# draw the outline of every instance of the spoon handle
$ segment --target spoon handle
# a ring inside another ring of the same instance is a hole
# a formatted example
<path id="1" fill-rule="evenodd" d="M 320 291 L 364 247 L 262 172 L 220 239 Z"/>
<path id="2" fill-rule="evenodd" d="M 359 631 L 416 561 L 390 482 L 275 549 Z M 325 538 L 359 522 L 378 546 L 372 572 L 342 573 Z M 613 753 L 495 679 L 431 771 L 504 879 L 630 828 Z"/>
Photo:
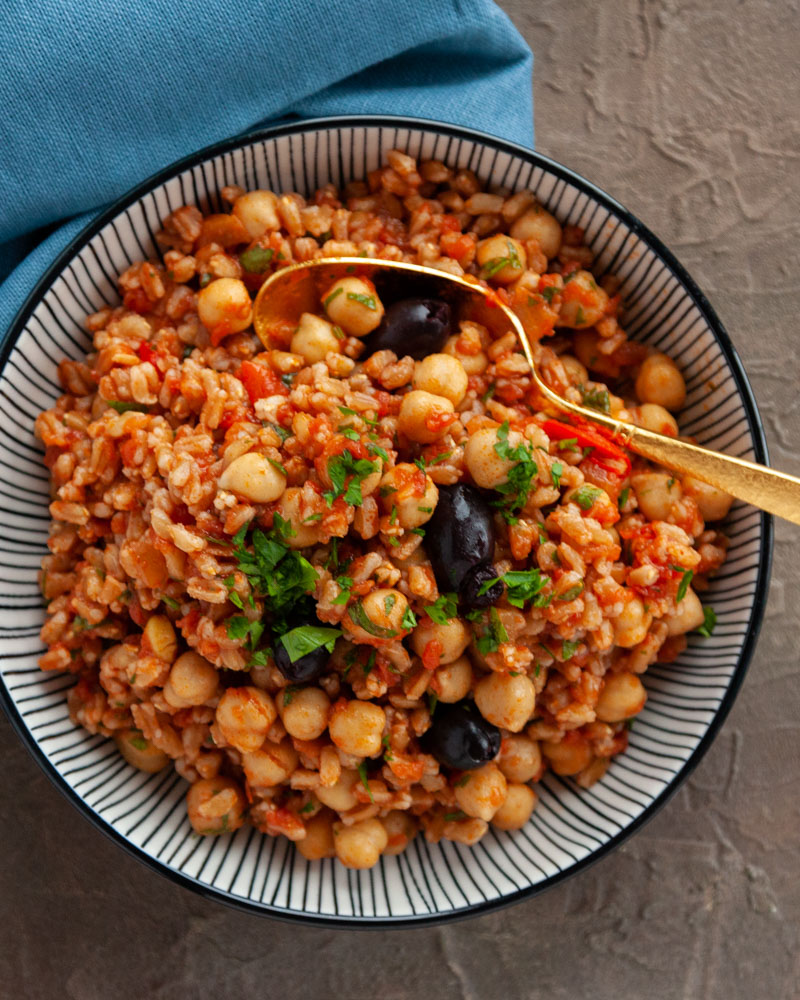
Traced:
<path id="1" fill-rule="evenodd" d="M 800 524 L 800 479 L 756 463 L 703 448 L 693 444 L 630 425 L 625 425 L 625 430 L 620 436 L 625 438 L 625 446 L 639 455 L 677 472 L 690 475 L 722 490 L 739 499 L 796 524 Z"/>

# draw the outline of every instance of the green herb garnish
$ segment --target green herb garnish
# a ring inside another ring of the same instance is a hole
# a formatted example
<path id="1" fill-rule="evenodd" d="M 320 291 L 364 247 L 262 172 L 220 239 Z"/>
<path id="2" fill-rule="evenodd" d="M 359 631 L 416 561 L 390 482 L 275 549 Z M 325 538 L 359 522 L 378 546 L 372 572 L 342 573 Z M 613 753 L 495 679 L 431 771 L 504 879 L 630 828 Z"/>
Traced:
<path id="1" fill-rule="evenodd" d="M 325 309 L 327 309 L 330 304 L 334 300 L 343 292 L 343 288 L 340 286 L 327 296 L 323 303 Z"/>
<path id="2" fill-rule="evenodd" d="M 343 495 L 346 503 L 355 506 L 359 506 L 364 502 L 360 484 L 369 476 L 378 470 L 376 463 L 365 459 L 355 459 L 348 449 L 342 453 L 331 457 L 328 463 L 328 473 L 334 490 L 322 494 L 330 507 L 338 497 Z M 345 486 L 349 476 L 349 482 Z"/>
<path id="3" fill-rule="evenodd" d="M 377 310 L 377 305 L 375 297 L 372 295 L 367 295 L 359 293 L 347 292 L 347 299 L 358 302 L 370 310 L 374 311 Z"/>
<path id="4" fill-rule="evenodd" d="M 584 485 L 574 492 L 570 499 L 575 502 L 585 511 L 590 510 L 596 500 L 600 497 L 603 492 L 600 488 L 589 485 Z"/>
<path id="5" fill-rule="evenodd" d="M 676 604 L 681 602 L 685 597 L 692 579 L 695 571 L 673 564 L 669 567 L 673 570 L 682 574 L 681 580 L 676 595 Z"/>
<path id="6" fill-rule="evenodd" d="M 364 761 L 362 761 L 356 766 L 362 783 L 368 794 L 370 801 L 374 803 L 374 796 L 369 786 L 367 774 L 366 765 Z"/>
<path id="7" fill-rule="evenodd" d="M 270 248 L 265 248 L 258 246 L 254 246 L 240 254 L 239 259 L 241 265 L 247 273 L 256 274 L 261 274 L 266 271 L 274 255 L 274 250 Z"/>
<path id="8" fill-rule="evenodd" d="M 704 624 L 695 630 L 701 635 L 705 637 L 710 637 L 713 632 L 717 622 L 717 616 L 713 608 L 709 606 L 704 606 Z"/>
<path id="9" fill-rule="evenodd" d="M 582 395 L 582 400 L 585 406 L 595 409 L 606 414 L 610 414 L 610 403 L 609 394 L 607 389 L 594 389 L 588 390 L 582 385 L 578 388 Z"/>
<path id="10" fill-rule="evenodd" d="M 136 412 L 149 413 L 150 411 L 150 407 L 144 404 L 140 404 L 135 402 L 130 402 L 113 400 L 108 402 L 108 405 L 119 413 L 124 413 L 132 411 Z"/>
<path id="11" fill-rule="evenodd" d="M 332 653 L 337 639 L 344 633 L 339 629 L 325 626 L 303 625 L 297 627 L 282 635 L 279 640 L 289 655 L 290 661 L 293 663 L 321 647 Z"/>
<path id="12" fill-rule="evenodd" d="M 503 516 L 510 525 L 518 522 L 514 512 L 521 510 L 527 499 L 532 480 L 538 470 L 537 464 L 533 459 L 531 449 L 522 443 L 513 448 L 508 443 L 509 425 L 507 420 L 496 431 L 498 440 L 493 448 L 500 458 L 517 463 L 509 471 L 506 482 L 495 487 L 496 492 L 503 494 L 504 499 L 493 502 L 493 506 L 503 508 Z"/>
<path id="13" fill-rule="evenodd" d="M 445 625 L 451 619 L 456 617 L 458 612 L 457 605 L 458 596 L 454 593 L 446 593 L 439 596 L 435 602 L 431 605 L 423 607 L 425 612 L 436 624 Z M 479 590 L 479 596 L 483 592 Z"/>
<path id="14" fill-rule="evenodd" d="M 563 467 L 562 463 L 557 461 L 552 464 L 550 472 L 551 474 L 551 478 L 554 488 L 559 489 L 561 477 L 563 473 Z"/>

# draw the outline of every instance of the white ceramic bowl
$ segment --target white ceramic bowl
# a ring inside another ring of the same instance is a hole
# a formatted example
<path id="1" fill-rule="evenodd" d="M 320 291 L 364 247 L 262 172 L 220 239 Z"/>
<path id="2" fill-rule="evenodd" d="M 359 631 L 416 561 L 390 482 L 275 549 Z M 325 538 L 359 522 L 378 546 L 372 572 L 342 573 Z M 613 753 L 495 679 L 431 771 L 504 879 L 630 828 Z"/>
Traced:
<path id="1" fill-rule="evenodd" d="M 651 667 L 645 678 L 650 700 L 632 730 L 628 752 L 614 758 L 604 779 L 587 791 L 550 774 L 541 785 L 540 803 L 526 828 L 516 833 L 489 832 L 474 849 L 417 838 L 405 855 L 384 858 L 373 871 L 350 872 L 332 860 L 307 863 L 285 839 L 271 839 L 248 827 L 222 838 L 196 838 L 185 816 L 185 782 L 171 769 L 153 776 L 136 771 L 119 756 L 112 742 L 71 725 L 65 698 L 73 677 L 40 673 L 36 661 L 42 648 L 37 635 L 45 614 L 35 578 L 48 530 L 48 476 L 32 426 L 38 410 L 52 405 L 59 392 L 55 367 L 62 356 L 81 358 L 91 342 L 83 328 L 85 315 L 118 300 L 114 279 L 130 262 L 156 252 L 153 237 L 165 215 L 187 201 L 219 210 L 218 190 L 226 183 L 308 193 L 329 180 L 338 185 L 379 166 L 391 148 L 475 170 L 483 182 L 530 190 L 563 222 L 582 226 L 596 255 L 596 272 L 610 271 L 621 277 L 627 332 L 670 353 L 683 368 L 689 390 L 680 427 L 712 448 L 764 462 L 766 449 L 758 412 L 737 354 L 709 304 L 675 258 L 638 220 L 602 191 L 560 165 L 518 146 L 469 130 L 427 121 L 357 117 L 320 120 L 284 126 L 203 150 L 141 184 L 85 229 L 52 265 L 5 336 L 0 355 L 0 576 L 0 696 L 12 723 L 53 782 L 101 830 L 151 867 L 196 890 L 259 913 L 332 924 L 410 925 L 478 913 L 530 896 L 605 855 L 651 816 L 699 761 L 729 710 L 751 656 L 764 609 L 771 552 L 771 519 L 750 507 L 735 503 L 725 528 L 732 540 L 728 558 L 709 595 L 720 621 L 710 640 L 691 636 L 688 650 L 675 665 Z"/>

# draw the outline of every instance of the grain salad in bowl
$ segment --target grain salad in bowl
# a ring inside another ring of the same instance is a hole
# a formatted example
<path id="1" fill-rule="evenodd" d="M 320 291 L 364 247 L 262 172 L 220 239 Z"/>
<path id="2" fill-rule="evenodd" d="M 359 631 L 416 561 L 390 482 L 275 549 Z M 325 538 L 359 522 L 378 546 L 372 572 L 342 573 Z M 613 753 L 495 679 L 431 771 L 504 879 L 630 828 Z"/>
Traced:
<path id="1" fill-rule="evenodd" d="M 728 542 L 715 525 L 730 509 L 731 497 L 688 477 L 680 479 L 626 452 L 598 429 L 574 426 L 545 412 L 514 334 L 415 285 L 371 280 L 368 258 L 412 261 L 485 282 L 521 316 L 545 381 L 565 397 L 673 436 L 687 389 L 676 361 L 626 336 L 616 278 L 592 274 L 593 255 L 579 226 L 560 224 L 528 191 L 482 190 L 474 172 L 392 150 L 385 165 L 338 191 L 329 183 L 310 197 L 224 186 L 225 211 L 205 214 L 190 204 L 169 213 L 157 238 L 163 259 L 136 262 L 118 277 L 122 303 L 88 316 L 94 348 L 85 360 L 60 362 L 61 397 L 35 420 L 52 483 L 51 530 L 40 579 L 48 608 L 41 668 L 77 675 L 68 700 L 73 722 L 115 741 L 126 761 L 148 773 L 173 766 L 189 783 L 185 806 L 196 834 L 225 835 L 248 823 L 266 835 L 288 837 L 310 861 L 333 856 L 350 868 L 368 868 L 420 837 L 474 844 L 489 831 L 522 829 L 537 806 L 536 784 L 550 771 L 588 789 L 627 746 L 628 728 L 647 700 L 641 676 L 653 662 L 670 663 L 684 650 L 689 631 L 712 632 L 715 612 L 699 598 L 724 561 Z M 313 306 L 255 336 L 253 298 L 269 275 L 293 262 L 340 256 L 364 257 L 365 267 L 323 283 Z"/>

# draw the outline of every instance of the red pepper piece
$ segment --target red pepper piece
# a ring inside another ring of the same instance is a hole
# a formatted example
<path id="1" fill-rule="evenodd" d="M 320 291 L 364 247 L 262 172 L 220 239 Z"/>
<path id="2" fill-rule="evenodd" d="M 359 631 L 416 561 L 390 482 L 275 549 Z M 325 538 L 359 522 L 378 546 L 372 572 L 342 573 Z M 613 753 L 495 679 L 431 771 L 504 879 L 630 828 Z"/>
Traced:
<path id="1" fill-rule="evenodd" d="M 546 419 L 541 426 L 551 439 L 564 440 L 575 438 L 579 447 L 593 449 L 592 457 L 597 464 L 607 468 L 602 461 L 603 458 L 622 462 L 624 466 L 623 478 L 631 471 L 631 462 L 625 450 L 612 442 L 598 429 L 579 428 L 563 422 L 552 419 Z M 613 470 L 618 476 L 619 470 Z"/>

